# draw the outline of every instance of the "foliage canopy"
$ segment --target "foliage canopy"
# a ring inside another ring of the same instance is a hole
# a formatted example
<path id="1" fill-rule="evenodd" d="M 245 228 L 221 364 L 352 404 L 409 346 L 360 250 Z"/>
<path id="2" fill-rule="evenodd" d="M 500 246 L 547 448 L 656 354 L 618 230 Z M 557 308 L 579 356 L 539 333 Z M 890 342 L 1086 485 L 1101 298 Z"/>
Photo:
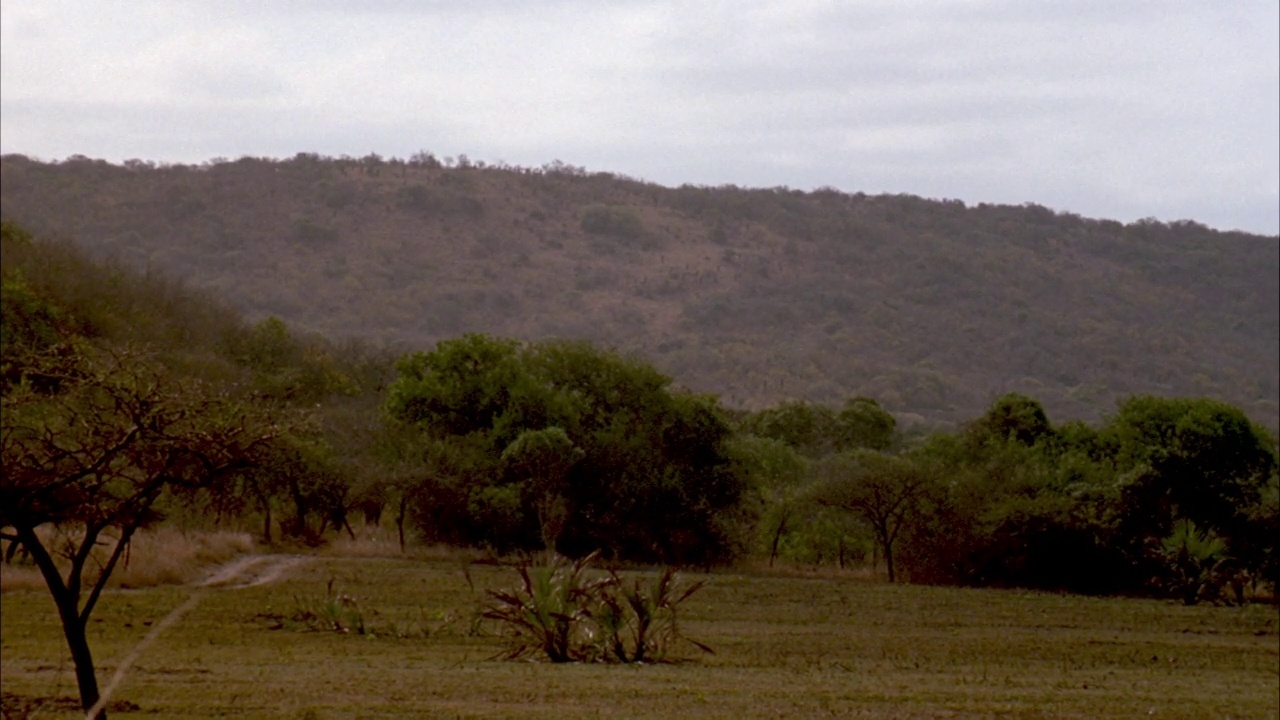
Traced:
<path id="1" fill-rule="evenodd" d="M 398 364 L 399 376 L 388 392 L 387 412 L 395 419 L 416 424 L 424 434 L 445 444 L 452 463 L 423 482 L 421 497 L 432 500 L 420 508 L 422 530 L 436 540 L 489 544 L 504 549 L 536 547 L 546 534 L 561 551 L 581 555 L 601 548 L 609 557 L 672 562 L 710 562 L 730 558 L 735 548 L 734 519 L 744 487 L 725 449 L 731 431 L 714 399 L 669 389 L 670 380 L 647 365 L 582 343 L 561 341 L 526 344 L 477 334 L 441 343 L 432 352 L 407 355 Z M 554 513 L 556 530 L 547 534 Z"/>

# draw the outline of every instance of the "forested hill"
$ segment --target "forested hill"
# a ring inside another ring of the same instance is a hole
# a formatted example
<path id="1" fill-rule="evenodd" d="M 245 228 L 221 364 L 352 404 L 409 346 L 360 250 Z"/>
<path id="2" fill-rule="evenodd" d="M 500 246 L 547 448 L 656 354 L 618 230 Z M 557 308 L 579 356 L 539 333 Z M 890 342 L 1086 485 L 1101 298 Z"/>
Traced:
<path id="1" fill-rule="evenodd" d="M 1238 405 L 1272 428 L 1280 415 L 1280 239 L 1215 231 L 1193 222 L 1124 224 L 1057 213 L 1038 205 L 968 207 L 959 201 L 776 189 L 665 187 L 556 163 L 540 169 L 498 167 L 420 154 L 408 161 L 372 157 L 332 159 L 303 154 L 285 161 L 246 158 L 194 166 L 114 165 L 77 156 L 54 165 L 11 154 L 0 160 L 0 215 L 44 235 L 69 237 L 95 253 L 179 275 L 258 316 L 272 315 L 334 337 L 360 336 L 413 348 L 471 331 L 524 338 L 577 337 L 640 353 L 689 388 L 717 393 L 731 406 L 758 407 L 791 398 L 837 403 L 856 395 L 870 395 L 903 418 L 956 421 L 976 416 L 998 395 L 1015 389 L 1041 400 L 1055 421 L 1105 415 L 1120 395 L 1210 395 Z"/>

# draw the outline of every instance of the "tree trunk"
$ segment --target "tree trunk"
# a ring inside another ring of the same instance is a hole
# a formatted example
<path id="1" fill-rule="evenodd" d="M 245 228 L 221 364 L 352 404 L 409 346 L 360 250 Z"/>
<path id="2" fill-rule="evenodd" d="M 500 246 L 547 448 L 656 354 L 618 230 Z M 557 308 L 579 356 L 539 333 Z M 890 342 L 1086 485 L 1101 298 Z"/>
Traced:
<path id="1" fill-rule="evenodd" d="M 887 571 L 888 579 L 890 583 L 895 582 L 895 571 L 892 552 L 892 547 L 895 533 L 891 533 L 889 528 L 888 521 L 884 519 L 876 519 L 873 524 L 873 530 L 876 536 L 876 544 L 879 545 L 883 553 Z"/>
<path id="2" fill-rule="evenodd" d="M 44 577 L 58 611 L 64 634 L 74 665 L 82 706 L 86 713 L 93 709 L 100 697 L 92 653 L 87 641 L 86 626 L 88 618 L 80 618 L 78 593 L 68 588 L 53 559 L 30 528 L 17 528 L 19 537 Z M 103 710 L 95 717 L 104 719 L 106 715 Z M 73 568 L 72 573 L 76 573 L 78 569 Z"/>
<path id="3" fill-rule="evenodd" d="M 295 523 L 293 529 L 294 537 L 306 539 L 308 533 L 307 522 L 307 511 L 306 502 L 300 494 L 295 494 L 294 500 L 295 506 Z"/>
<path id="4" fill-rule="evenodd" d="M 549 496 L 545 496 L 535 504 L 535 508 L 539 524 L 541 537 L 546 551 L 554 556 L 558 543 L 558 539 L 562 534 L 569 515 L 566 500 L 557 493 Z"/>
<path id="5" fill-rule="evenodd" d="M 85 625 L 75 618 L 74 599 L 67 599 L 71 605 L 70 612 L 72 616 L 69 620 L 63 610 L 63 601 L 57 601 L 62 618 L 64 634 L 72 657 L 83 710 L 87 713 L 99 702 L 100 694 L 91 650 L 88 644 Z M 104 708 L 94 718 L 106 719 L 106 713 Z"/>
<path id="6" fill-rule="evenodd" d="M 769 566 L 772 568 L 779 552 L 779 546 L 781 537 L 785 531 L 788 518 L 784 515 L 780 521 L 773 538 L 771 545 L 771 551 L 770 555 Z"/>
<path id="7" fill-rule="evenodd" d="M 265 493 L 257 493 L 264 515 L 263 536 L 263 540 L 266 545 L 273 545 L 272 526 L 272 517 L 270 500 Z"/>
<path id="8" fill-rule="evenodd" d="M 892 541 L 886 540 L 883 541 L 883 551 L 889 583 L 896 582 L 894 561 L 892 551 Z"/>
<path id="9" fill-rule="evenodd" d="M 400 549 L 403 555 L 406 549 L 406 543 L 404 525 L 407 508 L 407 494 L 402 494 L 399 501 L 398 510 L 396 521 Z"/>

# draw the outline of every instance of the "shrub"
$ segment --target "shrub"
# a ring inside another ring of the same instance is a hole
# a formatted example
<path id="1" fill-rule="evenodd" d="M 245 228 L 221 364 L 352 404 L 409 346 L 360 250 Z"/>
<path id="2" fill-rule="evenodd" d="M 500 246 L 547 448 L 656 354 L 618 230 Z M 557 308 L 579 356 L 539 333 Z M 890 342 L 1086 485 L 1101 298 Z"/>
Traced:
<path id="1" fill-rule="evenodd" d="M 1161 583 L 1168 593 L 1180 598 L 1185 605 L 1196 605 L 1203 596 L 1216 596 L 1227 579 L 1220 569 L 1226 565 L 1226 543 L 1211 532 L 1202 530 L 1189 520 L 1181 519 L 1176 522 L 1172 533 L 1161 541 L 1158 553 L 1163 572 Z"/>
<path id="2" fill-rule="evenodd" d="M 590 235 L 608 236 L 626 240 L 638 240 L 645 234 L 644 225 L 640 218 L 629 208 L 603 205 L 591 205 L 584 210 L 581 219 L 581 228 Z"/>
<path id="3" fill-rule="evenodd" d="M 598 658 L 598 637 L 591 623 L 592 611 L 604 586 L 612 582 L 612 578 L 587 579 L 587 567 L 597 555 L 593 554 L 573 562 L 556 555 L 542 567 L 523 564 L 517 568 L 521 583 L 515 590 L 489 590 L 493 604 L 481 614 L 485 618 L 498 621 L 511 632 L 511 647 L 505 656 L 512 660 L 541 652 L 550 662 L 589 661 Z"/>
<path id="4" fill-rule="evenodd" d="M 450 186 L 441 186 L 429 187 L 418 184 L 401 189 L 398 195 L 398 204 L 401 209 L 419 214 L 425 217 L 447 218 L 456 217 L 475 220 L 484 214 L 484 205 L 479 199 L 471 194 L 464 183 L 451 183 Z"/>
<path id="5" fill-rule="evenodd" d="M 677 624 L 677 607 L 705 585 L 705 580 L 686 585 L 672 568 L 663 569 L 651 582 L 645 583 L 641 578 L 633 578 L 629 584 L 615 572 L 611 572 L 611 582 L 602 589 L 599 606 L 594 615 L 595 622 L 602 632 L 601 640 L 614 660 L 624 663 L 636 663 L 665 660 L 668 653 L 677 642 L 685 641 L 708 653 L 714 653 L 707 645 L 683 636 Z"/>
<path id="6" fill-rule="evenodd" d="M 509 659 L 540 655 L 553 662 L 606 662 L 635 663 L 665 661 L 677 643 L 683 641 L 711 654 L 712 648 L 682 635 L 677 622 L 677 607 L 699 590 L 706 581 L 685 584 L 676 571 L 667 567 L 649 582 L 639 578 L 624 579 L 616 571 L 594 576 L 589 567 L 599 553 L 572 562 L 555 555 L 543 566 L 522 565 L 517 568 L 521 584 L 513 590 L 488 591 L 492 602 L 482 613 L 483 618 L 498 621 L 509 633 L 511 646 L 503 655 Z"/>

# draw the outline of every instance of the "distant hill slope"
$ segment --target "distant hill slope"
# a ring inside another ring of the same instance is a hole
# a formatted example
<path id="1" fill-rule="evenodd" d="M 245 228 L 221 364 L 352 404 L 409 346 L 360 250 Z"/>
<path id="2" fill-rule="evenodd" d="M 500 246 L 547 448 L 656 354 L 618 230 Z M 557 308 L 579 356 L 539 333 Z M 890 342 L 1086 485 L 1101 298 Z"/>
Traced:
<path id="1" fill-rule="evenodd" d="M 950 423 L 976 416 L 997 394 L 1016 389 L 1042 400 L 1054 420 L 1094 419 L 1111 410 L 1117 397 L 1135 393 L 1211 395 L 1239 405 L 1258 421 L 1277 426 L 1280 355 L 1280 239 L 1208 229 L 1194 222 L 1124 224 L 1060 214 L 1036 205 L 967 207 L 959 201 L 774 189 L 664 187 L 558 164 L 535 170 L 440 161 L 422 153 L 410 161 L 302 156 L 285 161 L 247 159 L 194 166 L 113 165 L 78 157 L 53 165 L 10 154 L 0 161 L 0 214 L 40 233 L 71 237 L 93 251 L 183 276 L 257 316 L 273 315 L 332 336 L 360 336 L 419 348 L 469 330 L 517 337 L 578 336 L 642 354 L 690 388 L 719 393 L 728 405 L 756 407 L 793 397 L 837 403 L 853 395 L 870 395 L 898 414 Z"/>

